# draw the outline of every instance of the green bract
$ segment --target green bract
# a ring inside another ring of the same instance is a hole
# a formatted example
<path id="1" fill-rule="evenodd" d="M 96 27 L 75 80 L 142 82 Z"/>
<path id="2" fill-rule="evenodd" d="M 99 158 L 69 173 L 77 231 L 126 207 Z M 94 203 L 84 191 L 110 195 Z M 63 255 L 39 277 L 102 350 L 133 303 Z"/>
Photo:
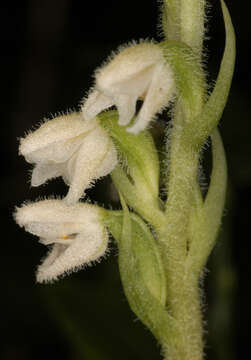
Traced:
<path id="1" fill-rule="evenodd" d="M 133 183 L 137 189 L 137 191 L 146 190 L 154 197 L 157 198 L 159 191 L 159 165 L 158 156 L 152 137 L 148 131 L 142 131 L 136 136 L 129 133 L 126 130 L 123 126 L 118 125 L 118 113 L 115 111 L 110 111 L 99 115 L 99 118 L 103 127 L 107 129 L 114 141 L 121 156 L 121 161 L 132 179 Z"/>
<path id="2" fill-rule="evenodd" d="M 200 62 L 198 58 L 190 47 L 183 43 L 169 41 L 165 41 L 159 44 L 163 50 L 164 58 L 165 56 L 167 62 L 170 64 L 174 74 L 177 90 L 177 96 L 182 105 L 185 116 L 184 122 L 185 122 L 191 127 L 195 119 L 201 112 L 205 98 L 205 89 L 204 76 Z M 194 124 L 194 128 L 196 126 L 199 124 Z"/>
<path id="3" fill-rule="evenodd" d="M 107 212 L 107 216 L 105 222 L 118 243 L 119 251 L 119 265 L 121 277 L 125 293 L 132 309 L 139 318 L 153 333 L 160 342 L 163 337 L 168 337 L 173 333 L 176 326 L 175 321 L 168 313 L 165 308 L 166 296 L 166 290 L 164 270 L 159 249 L 153 237 L 146 224 L 135 215 L 129 212 L 122 197 L 123 213 L 119 212 L 115 214 L 111 212 Z"/>
<path id="4" fill-rule="evenodd" d="M 204 203 L 198 203 L 191 217 L 189 228 L 189 237 L 191 240 L 189 255 L 187 259 L 188 267 L 199 273 L 205 264 L 215 243 L 217 235 L 221 222 L 221 218 L 224 207 L 227 182 L 227 167 L 224 149 L 220 135 L 216 129 L 211 136 L 212 144 L 213 166 L 209 188 Z"/>
<path id="5" fill-rule="evenodd" d="M 136 136 L 127 132 L 125 128 L 117 124 L 118 113 L 114 111 L 108 111 L 98 116 L 100 123 L 110 134 L 113 139 L 120 156 L 120 163 L 112 173 L 112 178 L 117 189 L 121 192 L 128 203 L 133 208 L 149 221 L 151 221 L 155 218 L 157 213 L 161 217 L 159 198 L 159 161 L 157 152 L 152 137 L 148 131 L 141 132 Z"/>
<path id="6" fill-rule="evenodd" d="M 230 15 L 224 1 L 221 0 L 221 4 L 222 8 L 225 26 L 226 37 L 224 54 L 221 62 L 220 69 L 215 86 L 208 100 L 203 109 L 203 111 L 200 117 L 198 131 L 195 135 L 197 144 L 202 144 L 212 132 L 217 125 L 221 117 L 226 104 L 229 93 L 233 75 L 235 63 L 235 55 L 236 51 L 235 38 L 235 34 Z"/>

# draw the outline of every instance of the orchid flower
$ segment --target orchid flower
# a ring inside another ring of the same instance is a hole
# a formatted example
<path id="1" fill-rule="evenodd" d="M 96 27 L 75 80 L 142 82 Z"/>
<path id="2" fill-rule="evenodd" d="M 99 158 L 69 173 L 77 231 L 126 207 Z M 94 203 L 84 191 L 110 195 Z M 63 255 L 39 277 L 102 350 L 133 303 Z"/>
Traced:
<path id="1" fill-rule="evenodd" d="M 39 128 L 21 140 L 20 144 L 19 151 L 29 163 L 35 164 L 32 174 L 31 183 L 32 186 L 39 186 L 48 180 L 62 175 L 66 183 L 70 185 L 66 200 L 70 203 L 74 203 L 78 201 L 84 193 L 84 190 L 90 186 L 94 180 L 106 175 L 110 173 L 117 163 L 116 151 L 112 142 L 107 133 L 101 127 L 95 119 L 88 121 L 83 121 L 82 116 L 78 113 L 70 113 L 72 114 L 63 115 L 46 122 Z"/>
<path id="2" fill-rule="evenodd" d="M 42 244 L 52 246 L 49 253 L 38 268 L 37 277 L 37 282 L 49 282 L 55 280 L 63 274 L 78 270 L 85 265 L 103 256 L 107 248 L 108 240 L 107 232 L 102 223 L 102 216 L 101 209 L 97 206 L 84 203 L 79 203 L 72 205 L 67 204 L 64 200 L 46 200 L 24 205 L 16 210 L 15 216 L 16 222 L 30 233 L 39 237 Z"/>
<path id="3" fill-rule="evenodd" d="M 135 115 L 136 109 L 136 103 L 139 98 L 144 100 L 142 107 L 133 125 L 127 129 L 127 131 L 136 134 L 147 127 L 156 114 L 166 107 L 172 99 L 175 90 L 174 79 L 171 68 L 165 60 L 161 49 L 157 44 L 144 42 L 123 49 L 106 64 L 97 70 L 95 76 L 95 84 L 94 89 L 89 95 L 86 101 L 84 101 L 82 110 L 84 119 L 88 120 L 94 117 L 102 111 L 114 105 L 117 107 L 119 114 L 119 124 L 125 126 L 129 124 Z"/>

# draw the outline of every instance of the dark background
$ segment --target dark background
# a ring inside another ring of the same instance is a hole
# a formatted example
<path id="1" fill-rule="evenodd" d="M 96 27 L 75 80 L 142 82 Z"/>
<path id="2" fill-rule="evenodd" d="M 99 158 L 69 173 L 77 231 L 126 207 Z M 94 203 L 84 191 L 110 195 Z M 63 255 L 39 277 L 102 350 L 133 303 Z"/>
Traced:
<path id="1" fill-rule="evenodd" d="M 158 1 L 72 1 L 68 0 L 20 1 L 3 2 L 0 7 L 1 67 L 1 208 L 1 258 L 0 262 L 1 290 L 0 306 L 1 312 L 0 328 L 1 334 L 0 358 L 4 360 L 57 359 L 65 360 L 74 359 L 159 359 L 159 349 L 151 335 L 134 316 L 129 309 L 121 287 L 117 266 L 117 249 L 111 244 L 110 256 L 97 265 L 70 276 L 53 285 L 35 285 L 35 269 L 46 249 L 32 237 L 16 226 L 12 217 L 13 208 L 27 199 L 34 200 L 52 193 L 64 195 L 68 191 L 60 179 L 38 189 L 31 189 L 29 185 L 29 166 L 18 154 L 18 139 L 42 119 L 58 112 L 78 107 L 79 102 L 92 84 L 92 72 L 119 44 L 142 38 L 158 38 L 156 27 L 158 16 Z M 229 185 L 228 200 L 219 241 L 208 265 L 205 284 L 205 311 L 207 339 L 206 350 L 209 359 L 220 360 L 232 360 L 249 353 L 250 309 L 250 207 L 251 181 L 250 102 L 249 98 L 250 78 L 250 15 L 246 3 L 228 0 L 228 4 L 237 33 L 237 65 L 230 97 L 220 126 L 229 163 Z M 211 0 L 209 36 L 207 43 L 210 80 L 215 79 L 224 43 L 224 29 L 218 0 Z M 103 190 L 109 183 L 108 179 L 98 182 L 96 189 L 88 192 L 94 200 L 108 204 L 108 195 Z"/>

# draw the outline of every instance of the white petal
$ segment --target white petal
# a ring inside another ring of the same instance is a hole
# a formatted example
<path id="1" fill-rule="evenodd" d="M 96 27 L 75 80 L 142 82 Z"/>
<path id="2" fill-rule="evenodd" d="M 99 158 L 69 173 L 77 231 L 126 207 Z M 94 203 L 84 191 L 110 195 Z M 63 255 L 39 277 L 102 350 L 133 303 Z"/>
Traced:
<path id="1" fill-rule="evenodd" d="M 126 130 L 131 133 L 136 134 L 145 129 L 149 124 L 153 118 L 156 113 L 161 111 L 164 107 L 168 105 L 172 98 L 175 89 L 175 85 L 171 69 L 169 69 L 168 65 L 163 63 L 159 63 L 156 67 L 153 73 L 152 80 L 146 95 L 144 102 L 136 120 L 133 126 L 130 127 Z"/>
<path id="2" fill-rule="evenodd" d="M 30 163 L 52 162 L 59 163 L 66 162 L 79 147 L 83 141 L 88 132 L 67 140 L 55 142 L 45 147 L 32 152 L 25 156 L 26 161 Z"/>
<path id="3" fill-rule="evenodd" d="M 60 253 L 58 257 L 50 255 L 49 261 L 45 260 L 43 264 L 38 268 L 37 277 L 37 282 L 49 282 L 57 279 L 61 275 L 75 271 L 92 261 L 96 260 L 102 256 L 105 252 L 107 248 L 108 241 L 108 237 L 106 232 L 103 227 L 99 224 L 94 224 L 83 231 L 72 243 L 69 247 L 65 248 L 65 251 Z M 59 250 L 56 248 L 55 252 Z"/>
<path id="4" fill-rule="evenodd" d="M 111 148 L 111 141 L 106 132 L 100 127 L 89 134 L 85 139 L 75 158 L 70 161 L 68 165 L 69 167 L 67 172 L 70 177 L 70 181 L 71 185 L 68 193 L 65 199 L 70 205 L 78 201 L 84 193 L 84 190 L 88 188 L 97 177 L 103 176 L 112 171 L 112 170 L 116 164 L 115 157 L 115 150 Z M 104 170 L 104 174 L 99 174 L 99 169 L 106 159 L 106 167 Z M 112 156 L 108 157 L 110 152 L 112 152 Z"/>
<path id="5" fill-rule="evenodd" d="M 14 216 L 17 223 L 22 227 L 32 227 L 32 233 L 40 237 L 57 237 L 57 234 L 61 232 L 66 234 L 83 231 L 81 230 L 90 223 L 95 223 L 100 221 L 100 209 L 94 205 L 83 203 L 78 203 L 74 205 L 70 205 L 61 200 L 45 200 L 28 204 L 16 209 Z M 56 230 L 56 234 L 53 229 L 59 228 L 60 224 L 67 224 L 67 228 L 60 228 L 60 231 Z M 77 228 L 73 226 L 79 226 Z"/>
<path id="6" fill-rule="evenodd" d="M 43 258 L 42 264 L 38 267 L 40 268 L 46 267 L 44 268 L 46 268 L 52 264 L 53 264 L 56 259 L 66 250 L 67 246 L 65 246 L 60 244 L 56 244 L 51 247 L 51 248 L 44 259 Z"/>
<path id="7" fill-rule="evenodd" d="M 137 97 L 121 94 L 123 95 L 119 95 L 114 98 L 116 107 L 117 107 L 119 114 L 119 122 L 118 120 L 119 125 L 127 125 L 132 119 L 135 113 L 136 109 L 136 105 Z"/>
<path id="8" fill-rule="evenodd" d="M 63 244 L 61 245 L 67 246 L 71 244 L 73 240 L 74 239 L 57 238 L 55 241 L 55 238 L 44 238 L 40 237 L 39 242 L 40 243 L 44 245 L 59 244 Z M 62 233 L 61 234 L 62 236 Z"/>
<path id="9" fill-rule="evenodd" d="M 28 222 L 25 226 L 25 230 L 36 236 L 40 237 L 40 242 L 46 245 L 57 242 L 58 243 L 67 244 L 69 240 L 63 240 L 63 236 L 77 233 L 81 231 L 85 225 L 85 219 L 83 219 L 83 222 L 56 222 L 54 221 L 42 222 L 38 219 L 32 222 Z"/>
<path id="10" fill-rule="evenodd" d="M 58 164 L 52 164 L 46 163 L 48 164 L 40 164 L 35 166 L 32 172 L 31 185 L 34 187 L 39 186 L 47 181 L 47 180 L 61 176 L 62 172 L 62 167 Z"/>
<path id="11" fill-rule="evenodd" d="M 96 171 L 95 175 L 95 179 L 98 179 L 107 175 L 110 174 L 117 164 L 117 152 L 111 140 L 110 143 L 108 146 L 107 150 L 106 155 L 103 159 Z"/>
<path id="12" fill-rule="evenodd" d="M 21 139 L 20 144 L 19 150 L 21 154 L 25 157 L 32 153 L 45 148 L 51 145 L 65 140 L 70 139 L 90 131 L 97 126 L 96 120 L 83 122 L 82 118 L 82 114 L 78 113 L 71 113 L 73 114 L 64 115 L 60 116 L 41 125 L 41 127 L 35 131 L 30 133 L 27 137 Z"/>
<path id="13" fill-rule="evenodd" d="M 111 60 L 96 72 L 96 77 L 97 85 L 98 89 L 108 88 L 112 88 L 115 84 L 119 84 L 126 83 L 128 80 L 133 78 L 146 69 L 153 66 L 160 61 L 162 61 L 163 57 L 162 51 L 159 46 L 152 43 L 145 42 L 140 44 L 135 45 L 125 48 L 120 52 Z"/>
<path id="14" fill-rule="evenodd" d="M 95 90 L 91 93 L 90 93 L 82 108 L 82 110 L 83 116 L 85 120 L 88 120 L 93 118 L 102 111 L 114 105 L 113 99 L 111 97 L 107 96 L 100 92 L 96 90 Z"/>

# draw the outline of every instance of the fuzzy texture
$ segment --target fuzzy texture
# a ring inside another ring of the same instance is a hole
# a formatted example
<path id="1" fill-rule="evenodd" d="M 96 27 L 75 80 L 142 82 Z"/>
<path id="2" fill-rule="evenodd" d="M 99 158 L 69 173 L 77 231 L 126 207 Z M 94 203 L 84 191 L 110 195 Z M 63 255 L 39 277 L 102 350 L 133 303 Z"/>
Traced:
<path id="1" fill-rule="evenodd" d="M 100 210 L 97 206 L 84 203 L 78 203 L 74 205 L 68 205 L 64 200 L 45 200 L 25 205 L 16 209 L 15 218 L 16 222 L 27 231 L 39 237 L 42 244 L 51 246 L 51 250 L 38 268 L 37 273 L 37 282 L 50 282 L 58 279 L 59 276 L 78 270 L 87 264 L 102 257 L 107 249 L 108 241 L 108 235 L 102 223 Z"/>
<path id="2" fill-rule="evenodd" d="M 66 197 L 66 201 L 70 203 L 75 203 L 84 195 L 84 190 L 91 186 L 93 181 L 110 173 L 117 163 L 117 157 L 115 148 L 111 140 L 103 128 L 101 128 L 95 118 L 88 121 L 83 121 L 80 113 L 74 113 L 60 116 L 41 125 L 42 126 L 21 140 L 19 150 L 28 162 L 36 164 L 32 172 L 31 185 L 38 186 L 44 183 L 48 180 L 62 175 L 66 183 L 70 186 L 69 191 Z"/>
<path id="3" fill-rule="evenodd" d="M 175 90 L 174 80 L 171 68 L 165 61 L 162 50 L 158 45 L 151 42 L 142 42 L 122 49 L 121 51 L 95 72 L 95 87 L 83 104 L 82 110 L 84 119 L 87 121 L 102 111 L 114 105 L 117 107 L 119 114 L 119 124 L 125 126 L 129 124 L 135 115 L 136 109 L 136 103 L 139 98 L 144 100 L 142 107 L 134 123 L 126 130 L 135 135 L 146 128 L 157 113 L 167 106 L 172 98 Z"/>

